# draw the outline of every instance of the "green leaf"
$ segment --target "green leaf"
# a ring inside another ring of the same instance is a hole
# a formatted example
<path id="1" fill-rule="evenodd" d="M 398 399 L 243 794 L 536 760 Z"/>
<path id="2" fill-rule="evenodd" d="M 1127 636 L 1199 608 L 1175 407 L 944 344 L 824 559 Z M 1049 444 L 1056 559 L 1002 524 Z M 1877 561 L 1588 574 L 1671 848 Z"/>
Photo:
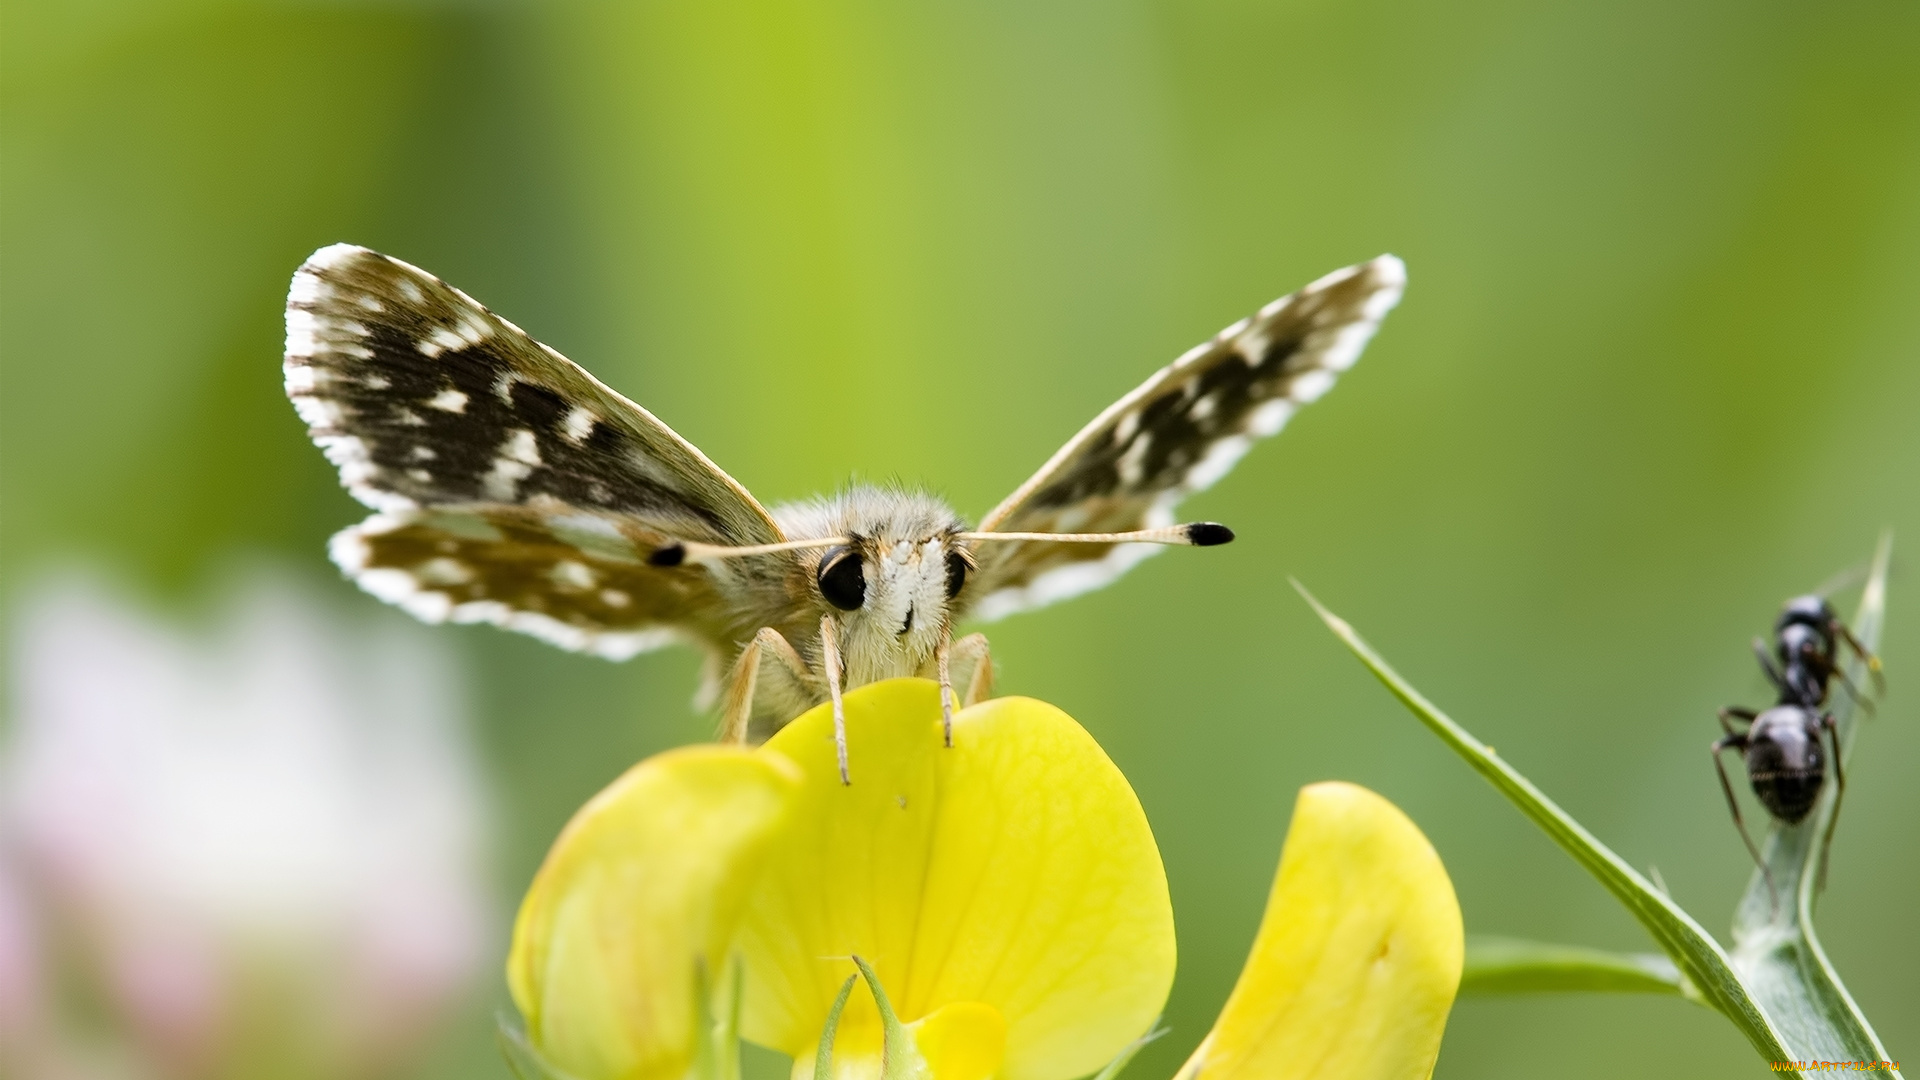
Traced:
<path id="1" fill-rule="evenodd" d="M 1363 664 L 1418 718 L 1607 888 L 1651 934 L 1701 1000 L 1730 1019 L 1765 1061 L 1819 1060 L 1806 1033 L 1816 1028 L 1828 1031 L 1826 1045 L 1851 1046 L 1858 1040 L 1831 1027 L 1841 1016 L 1826 999 L 1831 992 L 1846 997 L 1809 935 L 1797 932 L 1791 961 L 1769 964 L 1770 978 L 1764 998 L 1748 985 L 1728 954 L 1686 911 L 1588 831 L 1486 745 L 1436 707 L 1407 682 L 1344 621 L 1332 613 L 1295 580 L 1295 588 Z M 1868 1046 L 1879 1047 L 1854 1008 L 1844 1011 L 1847 1032 L 1866 1032 Z M 1867 594 L 1869 602 L 1884 594 L 1884 546 Z M 1808 960 L 1827 974 L 1818 988 L 1803 977 Z M 1884 1052 L 1862 1052 L 1828 1060 L 1886 1060 Z M 1879 615 L 1863 612 L 1855 627 L 1877 629 Z M 1781 952 L 1770 941 L 1765 953 L 1778 958 Z"/>
<path id="2" fill-rule="evenodd" d="M 1768 873 L 1755 872 L 1734 916 L 1732 962 L 1763 1009 L 1772 1017 L 1800 1059 L 1843 1061 L 1888 1061 L 1887 1051 L 1837 976 L 1820 945 L 1812 924 L 1829 823 L 1838 811 L 1839 788 L 1830 775 L 1812 812 L 1796 826 L 1772 820 L 1762 850 Z M 1891 533 L 1881 538 L 1851 629 L 1864 648 L 1876 652 L 1883 627 Z M 1859 730 L 1852 698 L 1841 688 L 1830 697 L 1830 712 L 1839 726 L 1842 766 L 1849 759 Z M 1854 686 L 1868 686 L 1866 664 L 1856 658 L 1844 668 Z"/>
<path id="3" fill-rule="evenodd" d="M 1468 939 L 1459 993 L 1481 996 L 1579 992 L 1670 994 L 1700 1000 L 1691 986 L 1682 978 L 1676 965 L 1666 955 L 1647 953 L 1615 953 L 1579 946 L 1541 943 L 1510 938 L 1476 935 Z"/>

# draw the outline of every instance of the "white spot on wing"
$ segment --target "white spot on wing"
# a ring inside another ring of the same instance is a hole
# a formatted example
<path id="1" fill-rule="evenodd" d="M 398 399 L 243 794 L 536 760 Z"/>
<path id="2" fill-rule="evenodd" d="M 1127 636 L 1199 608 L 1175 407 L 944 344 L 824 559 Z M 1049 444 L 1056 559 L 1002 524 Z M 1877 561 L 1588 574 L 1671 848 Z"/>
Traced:
<path id="1" fill-rule="evenodd" d="M 295 273 L 290 287 L 288 299 L 289 304 L 313 304 L 332 298 L 333 289 L 314 273 L 303 269 Z"/>
<path id="2" fill-rule="evenodd" d="M 516 373 L 509 371 L 501 374 L 496 380 L 493 389 L 497 397 L 505 404 L 511 406 L 513 402 L 512 395 L 512 386 L 521 379 Z"/>
<path id="3" fill-rule="evenodd" d="M 291 399 L 300 418 L 308 424 L 310 428 L 328 430 L 337 429 L 344 418 L 344 411 L 338 403 L 322 398 L 311 396 L 301 396 Z"/>
<path id="4" fill-rule="evenodd" d="M 1182 483 L 1185 494 L 1204 490 L 1226 475 L 1251 447 L 1253 440 L 1245 435 L 1236 435 L 1217 440 L 1207 447 L 1205 455 L 1187 473 Z"/>
<path id="5" fill-rule="evenodd" d="M 1128 487 L 1137 487 L 1144 478 L 1144 461 L 1149 448 L 1152 444 L 1153 438 L 1149 433 L 1137 437 L 1116 461 L 1116 469 L 1123 484 Z"/>
<path id="6" fill-rule="evenodd" d="M 1314 402 L 1331 388 L 1336 380 L 1336 373 L 1322 368 L 1305 372 L 1293 379 L 1287 390 L 1287 397 L 1297 403 L 1304 404 Z"/>
<path id="7" fill-rule="evenodd" d="M 1294 402 L 1284 398 L 1278 398 L 1263 403 L 1250 414 L 1245 425 L 1247 432 L 1257 438 L 1269 437 L 1279 432 L 1290 418 L 1295 408 Z"/>
<path id="8" fill-rule="evenodd" d="M 592 433 L 599 418 L 595 413 L 585 407 L 575 406 L 565 417 L 562 426 L 562 434 L 569 442 L 581 446 Z"/>
<path id="9" fill-rule="evenodd" d="M 513 429 L 502 445 L 490 471 L 483 479 L 483 487 L 490 497 L 498 501 L 508 502 L 516 500 L 518 484 L 532 473 L 533 469 L 541 464 L 534 433 L 527 429 Z"/>
<path id="10" fill-rule="evenodd" d="M 319 268 L 323 270 L 330 269 L 363 256 L 374 256 L 373 252 L 360 246 L 343 243 L 336 243 L 317 250 L 306 261 L 305 265 Z"/>
<path id="11" fill-rule="evenodd" d="M 432 585 L 459 585 L 472 581 L 476 575 L 472 567 L 450 557 L 436 557 L 425 562 L 416 567 L 415 572 L 422 582 Z"/>
<path id="12" fill-rule="evenodd" d="M 436 326 L 430 334 L 416 343 L 416 348 L 424 355 L 434 359 L 444 351 L 456 351 L 466 348 L 471 342 L 448 328 Z"/>
<path id="13" fill-rule="evenodd" d="M 591 588 L 598 582 L 598 576 L 591 568 L 580 562 L 573 560 L 559 560 L 550 570 L 549 577 L 559 588 L 575 591 L 583 591 Z"/>
<path id="14" fill-rule="evenodd" d="M 291 397 L 310 393 L 317 389 L 323 379 L 319 370 L 309 365 L 294 363 L 285 363 L 283 367 L 285 392 Z"/>
<path id="15" fill-rule="evenodd" d="M 289 308 L 286 313 L 286 327 L 287 331 L 285 352 L 288 357 L 305 359 L 313 357 L 318 348 L 315 335 L 316 325 L 313 313 L 305 310 Z"/>
<path id="16" fill-rule="evenodd" d="M 542 462 L 535 434 L 529 429 L 522 428 L 511 430 L 501 452 L 502 456 L 533 466 L 540 466 Z"/>
<path id="17" fill-rule="evenodd" d="M 451 413 L 460 414 L 464 412 L 469 399 L 465 393 L 456 389 L 449 388 L 441 391 L 426 402 L 426 406 Z"/>

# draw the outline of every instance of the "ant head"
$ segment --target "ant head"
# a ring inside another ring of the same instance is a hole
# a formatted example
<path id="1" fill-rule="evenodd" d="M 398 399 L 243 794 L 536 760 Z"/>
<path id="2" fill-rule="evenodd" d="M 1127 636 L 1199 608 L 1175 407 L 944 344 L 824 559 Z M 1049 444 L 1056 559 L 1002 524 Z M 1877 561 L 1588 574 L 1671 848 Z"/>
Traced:
<path id="1" fill-rule="evenodd" d="M 1825 597 L 1815 594 L 1792 598 L 1783 607 L 1775 623 L 1775 634 L 1781 634 L 1790 626 L 1798 625 L 1818 629 L 1830 643 L 1834 635 L 1832 630 L 1839 619 Z"/>

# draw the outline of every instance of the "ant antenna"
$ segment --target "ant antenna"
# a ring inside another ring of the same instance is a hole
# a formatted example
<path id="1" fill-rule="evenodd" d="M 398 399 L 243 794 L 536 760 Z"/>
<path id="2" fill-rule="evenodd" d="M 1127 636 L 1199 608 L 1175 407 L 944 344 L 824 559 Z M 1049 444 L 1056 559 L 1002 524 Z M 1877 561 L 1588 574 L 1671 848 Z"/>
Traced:
<path id="1" fill-rule="evenodd" d="M 1867 573 L 1867 567 L 1864 563 L 1856 565 L 1837 572 L 1814 590 L 1814 594 L 1824 598 L 1830 597 L 1834 593 L 1847 588 L 1864 580 Z"/>

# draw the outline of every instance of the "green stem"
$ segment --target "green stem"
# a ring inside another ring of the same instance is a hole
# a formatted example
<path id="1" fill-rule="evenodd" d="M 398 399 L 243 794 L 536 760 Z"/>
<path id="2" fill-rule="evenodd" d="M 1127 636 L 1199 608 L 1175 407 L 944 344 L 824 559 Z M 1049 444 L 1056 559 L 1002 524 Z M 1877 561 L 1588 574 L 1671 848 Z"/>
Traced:
<path id="1" fill-rule="evenodd" d="M 882 1022 L 883 1040 L 882 1080 L 908 1080 L 912 1055 L 910 1037 L 895 1013 L 875 971 L 861 956 L 854 955 L 852 959 L 869 986 Z"/>
<path id="2" fill-rule="evenodd" d="M 830 1080 L 834 1043 L 840 1018 L 858 976 L 849 975 L 840 989 L 828 1014 L 816 1052 L 814 1075 L 815 1080 Z"/>

